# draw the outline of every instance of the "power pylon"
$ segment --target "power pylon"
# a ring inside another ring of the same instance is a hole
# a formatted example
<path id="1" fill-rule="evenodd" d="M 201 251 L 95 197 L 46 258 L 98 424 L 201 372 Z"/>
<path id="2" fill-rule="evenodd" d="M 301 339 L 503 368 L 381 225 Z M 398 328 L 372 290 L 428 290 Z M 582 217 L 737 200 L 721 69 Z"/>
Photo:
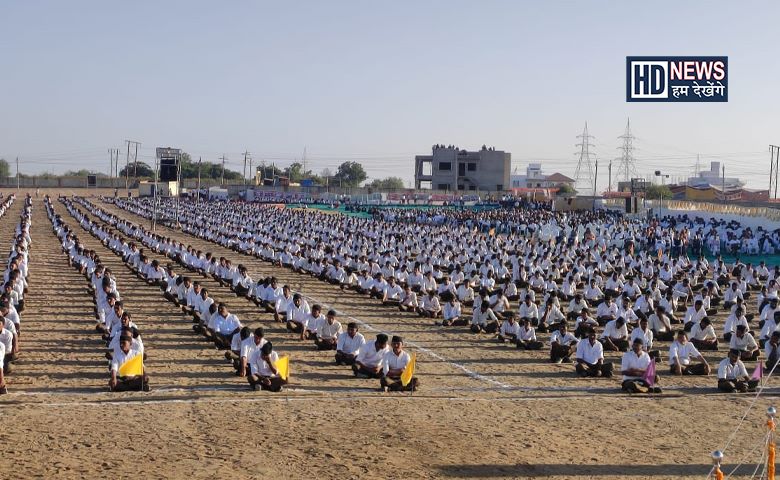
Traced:
<path id="1" fill-rule="evenodd" d="M 574 146 L 580 147 L 580 152 L 574 154 L 579 156 L 577 167 L 575 173 L 575 184 L 578 192 L 596 194 L 596 189 L 594 183 L 594 174 L 593 159 L 596 155 L 590 151 L 595 146 L 590 142 L 594 137 L 588 134 L 587 121 L 582 134 L 575 137 L 582 140 Z"/>
<path id="2" fill-rule="evenodd" d="M 634 150 L 633 143 L 635 137 L 631 134 L 630 125 L 630 118 L 627 122 L 625 133 L 617 138 L 623 141 L 623 145 L 617 148 L 621 151 L 621 156 L 615 159 L 619 162 L 617 168 L 616 175 L 617 181 L 629 182 L 632 177 L 638 177 L 633 150 Z"/>

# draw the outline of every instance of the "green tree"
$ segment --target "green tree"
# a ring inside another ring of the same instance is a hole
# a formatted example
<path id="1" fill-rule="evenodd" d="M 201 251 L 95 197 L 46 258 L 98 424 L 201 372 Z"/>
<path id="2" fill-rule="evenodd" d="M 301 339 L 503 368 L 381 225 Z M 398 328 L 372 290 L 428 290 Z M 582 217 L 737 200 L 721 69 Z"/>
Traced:
<path id="1" fill-rule="evenodd" d="M 331 183 L 334 185 L 339 185 L 349 187 L 355 187 L 361 184 L 368 177 L 361 164 L 357 162 L 348 161 L 342 163 L 338 168 L 336 173 L 333 178 Z"/>
<path id="2" fill-rule="evenodd" d="M 571 185 L 567 184 L 562 184 L 558 186 L 559 190 L 558 189 L 558 194 L 576 194 L 577 192 Z"/>
<path id="3" fill-rule="evenodd" d="M 135 167 L 137 163 L 137 173 L 138 177 L 145 177 L 154 178 L 155 172 L 150 166 L 143 162 L 134 162 L 125 167 L 121 169 L 119 173 L 119 177 L 125 177 L 127 171 L 127 175 L 134 178 L 136 174 L 136 169 Z"/>
<path id="4" fill-rule="evenodd" d="M 4 159 L 0 157 L 0 177 L 9 177 L 10 175 L 10 166 L 8 162 Z"/>
<path id="5" fill-rule="evenodd" d="M 402 179 L 398 177 L 388 177 L 384 179 L 375 179 L 371 182 L 365 185 L 368 187 L 373 189 L 384 190 L 399 190 L 404 188 L 404 183 Z"/>
<path id="6" fill-rule="evenodd" d="M 646 198 L 649 200 L 656 200 L 660 198 L 667 199 L 673 199 L 673 194 L 669 187 L 665 185 L 659 185 L 653 184 L 649 185 L 646 191 Z"/>
<path id="7" fill-rule="evenodd" d="M 83 177 L 89 175 L 96 175 L 102 178 L 105 174 L 86 169 L 81 169 L 79 170 L 71 170 L 67 171 L 62 175 L 67 176 L 72 176 Z"/>

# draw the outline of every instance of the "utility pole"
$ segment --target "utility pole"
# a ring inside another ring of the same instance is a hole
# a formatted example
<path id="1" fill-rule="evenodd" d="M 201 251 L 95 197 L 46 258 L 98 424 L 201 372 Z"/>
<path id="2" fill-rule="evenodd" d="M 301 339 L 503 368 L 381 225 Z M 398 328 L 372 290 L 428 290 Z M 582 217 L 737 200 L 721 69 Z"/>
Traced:
<path id="1" fill-rule="evenodd" d="M 129 165 L 130 145 L 130 141 L 126 140 L 127 149 L 126 158 L 126 167 L 125 169 L 126 173 L 125 178 L 126 176 L 126 190 L 129 194 Z"/>
<path id="2" fill-rule="evenodd" d="M 19 159 L 17 155 L 16 160 L 16 167 L 17 187 L 17 192 L 20 188 L 20 182 L 19 163 Z"/>
<path id="3" fill-rule="evenodd" d="M 243 155 L 244 155 L 244 168 L 243 175 L 244 185 L 248 184 L 247 183 L 247 178 L 246 174 L 247 166 L 247 161 L 249 153 L 248 151 L 245 151 Z"/>
<path id="4" fill-rule="evenodd" d="M 197 192 L 196 197 L 197 195 L 197 203 L 199 204 L 200 197 L 201 183 L 201 173 L 202 159 L 203 158 L 199 157 L 198 168 L 198 175 Z"/>
<path id="5" fill-rule="evenodd" d="M 224 186 L 224 182 L 225 164 L 226 158 L 224 154 L 223 154 L 221 158 L 222 162 L 221 184 L 222 185 Z"/>
<path id="6" fill-rule="evenodd" d="M 253 159 L 250 155 L 249 163 L 250 161 L 250 165 L 249 169 L 250 173 L 250 177 L 252 178 L 252 185 L 255 186 L 256 186 L 256 176 L 253 167 Z"/>
<path id="7" fill-rule="evenodd" d="M 595 170 L 594 179 L 593 190 L 594 194 L 593 199 L 593 211 L 595 211 L 596 203 L 597 186 L 598 166 L 598 161 L 596 158 L 595 163 Z"/>
<path id="8" fill-rule="evenodd" d="M 608 192 L 612 192 L 612 160 L 610 160 L 608 167 Z"/>
<path id="9" fill-rule="evenodd" d="M 722 203 L 726 204 L 726 199 L 725 180 L 725 163 L 722 167 L 722 190 L 723 194 Z"/>
<path id="10" fill-rule="evenodd" d="M 134 177 L 137 182 L 138 177 L 137 172 L 138 157 L 137 159 L 138 153 L 138 148 L 140 144 L 139 142 L 133 142 L 135 145 L 134 166 Z"/>

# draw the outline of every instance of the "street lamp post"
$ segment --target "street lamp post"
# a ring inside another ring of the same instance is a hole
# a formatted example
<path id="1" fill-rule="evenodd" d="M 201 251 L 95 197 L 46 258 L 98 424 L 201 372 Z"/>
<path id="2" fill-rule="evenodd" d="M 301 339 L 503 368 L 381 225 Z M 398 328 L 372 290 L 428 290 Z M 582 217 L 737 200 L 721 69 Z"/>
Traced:
<path id="1" fill-rule="evenodd" d="M 660 222 L 662 216 L 663 200 L 663 187 L 659 192 L 659 210 L 658 217 Z M 668 174 L 664 174 L 659 170 L 655 170 L 655 176 L 661 178 L 662 187 L 665 186 L 665 179 L 670 177 Z"/>

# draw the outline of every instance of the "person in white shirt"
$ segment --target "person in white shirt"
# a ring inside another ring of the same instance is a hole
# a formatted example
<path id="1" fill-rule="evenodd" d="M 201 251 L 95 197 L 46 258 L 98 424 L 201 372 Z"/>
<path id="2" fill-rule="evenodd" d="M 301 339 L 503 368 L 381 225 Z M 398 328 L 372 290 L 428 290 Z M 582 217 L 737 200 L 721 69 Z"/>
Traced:
<path id="1" fill-rule="evenodd" d="M 411 360 L 410 355 L 403 350 L 403 339 L 399 336 L 392 336 L 391 349 L 384 356 L 382 362 L 382 375 L 380 379 L 380 385 L 383 391 L 416 391 L 419 387 L 419 380 L 413 376 L 409 383 L 404 387 L 401 381 L 401 375 Z"/>
<path id="2" fill-rule="evenodd" d="M 603 346 L 596 338 L 596 331 L 592 328 L 587 331 L 587 337 L 577 344 L 576 353 L 575 357 L 576 361 L 575 369 L 578 375 L 582 377 L 600 377 L 611 378 L 613 373 L 613 364 L 610 362 L 604 363 Z"/>
<path id="3" fill-rule="evenodd" d="M 521 326 L 516 320 L 512 311 L 507 312 L 501 324 L 497 338 L 499 342 L 504 343 L 510 342 L 516 344 Z"/>
<path id="4" fill-rule="evenodd" d="M 649 327 L 653 332 L 654 338 L 661 341 L 670 341 L 674 339 L 674 334 L 672 330 L 670 321 L 663 306 L 657 304 L 655 313 L 651 314 L 648 318 Z"/>
<path id="5" fill-rule="evenodd" d="M 276 365 L 278 361 L 278 354 L 273 350 L 273 346 L 271 342 L 266 342 L 260 349 L 259 354 L 254 355 L 255 357 L 254 361 L 251 365 L 251 374 L 247 376 L 248 383 L 253 390 L 259 389 L 274 392 L 282 391 L 283 385 L 287 384 L 287 379 L 282 379 L 279 375 Z"/>
<path id="6" fill-rule="evenodd" d="M 624 352 L 628 350 L 628 331 L 624 317 L 618 317 L 617 319 L 609 321 L 606 325 L 599 340 L 608 351 L 619 351 Z"/>
<path id="7" fill-rule="evenodd" d="M 731 337 L 733 336 L 736 330 L 736 326 L 742 324 L 747 328 L 749 325 L 747 317 L 744 314 L 744 307 L 738 306 L 726 319 L 724 323 L 724 331 L 723 338 L 726 342 L 730 342 Z"/>
<path id="8" fill-rule="evenodd" d="M 336 319 L 336 311 L 332 309 L 327 313 L 325 322 L 321 323 L 318 327 L 317 335 L 315 340 L 315 344 L 318 350 L 336 350 L 339 335 L 343 332 L 341 324 Z"/>
<path id="9" fill-rule="evenodd" d="M 724 392 L 731 393 L 736 391 L 741 392 L 745 392 L 754 391 L 760 380 L 751 379 L 743 363 L 740 359 L 740 351 L 735 349 L 730 349 L 727 357 L 720 362 L 718 369 L 718 389 Z"/>
<path id="10" fill-rule="evenodd" d="M 744 361 L 752 361 L 757 359 L 760 354 L 760 349 L 758 344 L 752 335 L 749 333 L 744 325 L 738 325 L 734 334 L 731 338 L 729 345 L 730 350 L 731 349 L 740 351 L 740 359 Z"/>
<path id="11" fill-rule="evenodd" d="M 419 311 L 420 316 L 434 318 L 438 318 L 442 313 L 442 308 L 437 294 L 433 291 L 428 291 L 424 294 Z"/>
<path id="12" fill-rule="evenodd" d="M 325 315 L 322 314 L 322 307 L 318 304 L 316 304 L 311 307 L 311 313 L 305 317 L 304 324 L 304 328 L 300 335 L 300 340 L 315 339 L 320 325 L 327 322 Z"/>
<path id="13" fill-rule="evenodd" d="M 473 333 L 487 333 L 491 334 L 496 332 L 499 326 L 497 317 L 490 308 L 487 301 L 483 301 L 478 308 L 473 311 L 472 320 L 470 328 Z"/>
<path id="14" fill-rule="evenodd" d="M 364 343 L 361 347 L 352 366 L 353 374 L 359 378 L 373 378 L 377 379 L 381 378 L 382 372 L 382 362 L 386 353 L 390 351 L 388 344 L 388 335 L 380 333 L 376 337 L 376 341 L 369 343 Z"/>
<path id="15" fill-rule="evenodd" d="M 681 330 L 677 332 L 677 339 L 670 345 L 669 355 L 670 373 L 674 375 L 709 375 L 710 371 L 710 367 L 706 359 L 702 356 L 693 343 L 689 342 L 685 331 Z M 693 365 L 691 358 L 698 360 L 699 363 Z"/>
<path id="16" fill-rule="evenodd" d="M 229 312 L 228 307 L 225 303 L 219 303 L 216 314 L 212 316 L 212 322 L 213 328 L 205 330 L 207 338 L 213 340 L 216 346 L 221 349 L 229 349 L 232 343 L 232 336 L 239 332 L 242 326 L 237 316 Z"/>
<path id="17" fill-rule="evenodd" d="M 268 341 L 264 339 L 264 331 L 262 327 L 258 327 L 254 331 L 252 336 L 242 341 L 241 345 L 238 374 L 242 377 L 245 377 L 251 373 L 251 366 L 256 360 L 256 355 L 259 355 L 260 349 Z"/>
<path id="18" fill-rule="evenodd" d="M 149 378 L 145 371 L 143 375 L 129 376 L 119 376 L 119 369 L 129 360 L 138 355 L 143 355 L 143 350 L 131 349 L 132 341 L 131 337 L 126 336 L 120 338 L 120 347 L 115 353 L 112 359 L 110 368 L 111 374 L 109 382 L 109 386 L 112 392 L 133 391 L 150 391 Z"/>
<path id="19" fill-rule="evenodd" d="M 623 354 L 621 362 L 621 372 L 623 379 L 621 387 L 623 391 L 631 393 L 661 393 L 661 389 L 657 385 L 658 379 L 657 374 L 652 386 L 647 382 L 644 377 L 652 359 L 644 349 L 642 339 L 637 337 L 633 341 L 631 350 Z"/>
<path id="20" fill-rule="evenodd" d="M 718 350 L 718 338 L 713 327 L 712 326 L 709 317 L 705 317 L 692 326 L 689 334 L 690 338 L 690 342 L 700 350 Z"/>
<path id="21" fill-rule="evenodd" d="M 364 336 L 358 332 L 358 325 L 354 322 L 348 323 L 347 332 L 342 332 L 338 337 L 337 341 L 335 359 L 336 365 L 353 365 L 360 350 L 366 342 Z"/>
<path id="22" fill-rule="evenodd" d="M 466 326 L 468 323 L 467 319 L 462 319 L 462 307 L 456 296 L 449 293 L 445 293 L 446 301 L 443 307 L 443 315 L 442 326 Z"/>
<path id="23" fill-rule="evenodd" d="M 392 276 L 388 278 L 387 284 L 384 288 L 382 295 L 382 301 L 384 305 L 399 306 L 403 296 L 404 291 L 402 287 L 396 283 L 396 278 Z"/>
<path id="24" fill-rule="evenodd" d="M 544 310 L 537 322 L 532 321 L 532 325 L 540 332 L 545 333 L 556 326 L 559 323 L 566 320 L 566 316 L 562 312 L 559 306 L 555 303 L 557 299 L 556 299 L 551 296 L 546 300 Z"/>
<path id="25" fill-rule="evenodd" d="M 535 330 L 529 319 L 525 319 L 520 322 L 521 324 L 516 341 L 516 346 L 518 349 L 533 350 L 541 350 L 545 346 L 543 342 L 537 339 Z"/>
<path id="26" fill-rule="evenodd" d="M 403 288 L 403 291 L 399 305 L 398 304 L 399 311 L 402 311 L 418 313 L 420 312 L 418 299 L 417 295 L 407 283 Z"/>
<path id="27" fill-rule="evenodd" d="M 10 374 L 11 370 L 11 362 L 17 359 L 18 346 L 16 337 L 15 328 L 11 329 L 6 327 L 6 320 L 0 317 L 0 344 L 4 344 L 4 357 L 3 362 L 4 366 L 3 368 L 6 375 Z"/>
<path id="28" fill-rule="evenodd" d="M 552 333 L 550 341 L 551 341 L 550 359 L 554 363 L 560 363 L 562 362 L 571 363 L 571 356 L 575 351 L 578 341 L 574 335 L 567 331 L 567 322 L 563 321 L 558 324 L 558 329 Z"/>
<path id="29" fill-rule="evenodd" d="M 360 378 L 370 378 L 379 379 L 382 375 L 382 362 L 386 353 L 390 351 L 388 344 L 388 335 L 379 333 L 374 342 L 364 343 L 360 348 L 352 366 L 352 370 L 355 377 Z"/>
<path id="30" fill-rule="evenodd" d="M 292 305 L 287 308 L 286 323 L 287 330 L 300 335 L 303 334 L 307 317 L 311 311 L 308 303 L 300 294 L 296 293 L 293 297 Z"/>

